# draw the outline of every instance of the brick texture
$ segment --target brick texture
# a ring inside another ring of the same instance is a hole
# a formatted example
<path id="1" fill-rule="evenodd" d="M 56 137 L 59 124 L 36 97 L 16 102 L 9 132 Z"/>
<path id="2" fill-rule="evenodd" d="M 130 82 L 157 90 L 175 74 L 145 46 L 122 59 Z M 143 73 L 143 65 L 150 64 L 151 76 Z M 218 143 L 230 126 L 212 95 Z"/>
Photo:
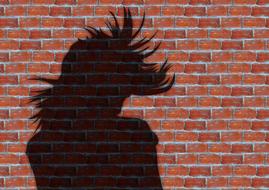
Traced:
<path id="1" fill-rule="evenodd" d="M 35 90 L 41 90 L 51 86 L 46 83 L 30 79 L 36 77 L 56 79 L 62 74 L 61 66 L 66 54 L 78 38 L 84 38 L 89 34 L 82 27 L 89 26 L 106 28 L 105 21 L 112 18 L 108 11 L 114 12 L 122 25 L 123 12 L 122 5 L 129 7 L 133 16 L 134 28 L 138 28 L 144 13 L 146 14 L 144 26 L 137 38 L 148 37 L 158 31 L 150 43 L 155 46 L 161 41 L 161 46 L 153 55 L 147 58 L 146 62 L 162 63 L 167 59 L 172 66 L 168 73 L 175 73 L 175 83 L 171 89 L 163 93 L 143 96 L 133 95 L 124 100 L 120 114 L 121 117 L 138 118 L 141 126 L 148 125 L 155 140 L 159 139 L 156 145 L 157 164 L 162 188 L 167 190 L 184 189 L 269 189 L 269 111 L 268 107 L 269 103 L 269 0 L 264 0 L 101 0 L 0 0 L 0 158 L 0 189 L 37 189 L 37 182 L 26 153 L 31 138 L 38 126 L 31 117 L 38 111 L 34 104 L 29 104 L 29 99 L 35 95 Z M 77 134 L 71 133 L 65 136 L 59 131 L 54 131 L 52 135 L 45 134 L 42 140 L 52 143 L 61 140 L 78 142 L 74 149 L 81 157 L 70 157 L 66 154 L 66 163 L 80 161 L 95 148 L 104 152 L 110 151 L 115 165 L 98 168 L 104 174 L 108 174 L 106 178 L 93 177 L 95 168 L 85 165 L 75 168 L 80 174 L 91 174 L 90 180 L 79 176 L 74 183 L 77 189 L 87 189 L 88 183 L 95 183 L 97 190 L 103 183 L 116 186 L 112 176 L 133 174 L 136 168 L 123 169 L 124 173 L 117 173 L 121 164 L 129 165 L 127 161 L 112 156 L 115 147 L 96 144 L 106 140 L 102 131 L 93 135 L 88 131 L 84 135 L 94 140 L 93 146 L 82 144 L 81 130 L 85 130 L 87 123 L 84 121 L 77 130 Z M 83 106 L 85 100 L 78 98 L 76 102 L 62 102 L 59 97 L 52 104 L 64 109 L 56 116 L 62 119 L 56 126 L 67 125 L 62 121 L 67 121 L 74 116 L 73 110 L 68 112 L 65 106 Z M 141 146 L 127 145 L 120 148 L 136 153 L 130 155 L 135 163 L 148 162 L 153 159 L 151 154 L 139 155 Z M 110 141 L 125 141 L 131 134 L 137 143 L 146 141 L 147 137 L 134 130 L 126 134 L 116 133 L 110 137 Z M 78 85 L 76 92 L 83 97 L 97 90 L 80 86 L 86 79 L 75 78 L 69 79 Z M 115 84 L 131 86 L 147 78 L 142 78 L 133 81 L 115 77 L 108 79 Z M 78 118 L 96 118 L 94 110 L 78 110 Z M 59 165 L 63 167 L 57 175 L 69 177 L 75 174 L 72 168 L 66 168 L 61 161 Z M 68 187 L 68 181 L 61 179 L 52 181 L 52 189 L 60 189 L 57 187 Z M 57 157 L 43 155 L 42 159 L 49 163 L 57 164 Z M 53 149 L 67 153 L 71 149 L 54 143 Z M 142 181 L 144 189 L 151 189 L 153 179 Z M 106 86 L 108 82 L 97 77 L 90 79 L 101 85 Z M 144 143 L 143 152 L 154 153 L 149 143 Z M 43 169 L 44 185 L 50 174 L 48 168 Z M 107 88 L 98 88 L 99 96 L 106 94 Z M 113 121 L 105 121 L 99 126 L 113 126 Z M 127 178 L 123 183 L 132 185 L 136 180 Z M 37 146 L 35 150 L 46 151 L 47 146 Z M 100 68 L 100 72 L 108 72 L 105 65 Z M 111 113 L 107 110 L 103 112 L 108 119 Z M 144 168 L 146 173 L 155 173 L 149 169 Z M 68 93 L 68 89 L 64 89 L 62 97 Z M 127 129 L 132 129 L 132 125 L 125 124 Z M 116 105 L 118 100 L 109 98 Z M 111 87 L 110 96 L 115 91 Z M 51 120 L 57 117 L 52 115 Z M 97 155 L 94 159 L 100 159 Z"/>

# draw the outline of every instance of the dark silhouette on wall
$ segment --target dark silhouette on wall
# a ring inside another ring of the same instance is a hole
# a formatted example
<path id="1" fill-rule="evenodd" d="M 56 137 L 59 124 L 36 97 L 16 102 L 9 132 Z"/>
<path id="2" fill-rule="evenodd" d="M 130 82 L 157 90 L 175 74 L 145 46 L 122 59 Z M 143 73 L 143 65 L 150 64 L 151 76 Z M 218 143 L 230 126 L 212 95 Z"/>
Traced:
<path id="1" fill-rule="evenodd" d="M 144 22 L 144 15 L 140 28 L 134 33 L 131 14 L 129 9 L 124 8 L 124 25 L 120 27 L 115 15 L 111 13 L 114 19 L 114 24 L 107 22 L 110 34 L 101 30 L 90 27 L 85 28 L 92 37 L 79 40 L 73 44 L 63 60 L 61 76 L 57 79 L 46 79 L 42 78 L 36 79 L 48 83 L 53 86 L 40 92 L 31 99 L 40 110 L 34 117 L 39 124 L 38 128 L 29 142 L 27 148 L 27 155 L 33 171 L 38 189 L 144 189 L 162 189 L 157 163 L 156 146 L 158 139 L 145 121 L 135 118 L 118 117 L 124 100 L 133 94 L 138 95 L 148 95 L 160 93 L 169 90 L 174 82 L 174 76 L 167 75 L 170 65 L 166 63 L 160 64 L 144 63 L 143 59 L 151 55 L 158 49 L 159 45 L 150 51 L 144 51 L 148 48 L 143 48 L 153 37 L 134 42 L 134 38 L 139 34 Z"/>

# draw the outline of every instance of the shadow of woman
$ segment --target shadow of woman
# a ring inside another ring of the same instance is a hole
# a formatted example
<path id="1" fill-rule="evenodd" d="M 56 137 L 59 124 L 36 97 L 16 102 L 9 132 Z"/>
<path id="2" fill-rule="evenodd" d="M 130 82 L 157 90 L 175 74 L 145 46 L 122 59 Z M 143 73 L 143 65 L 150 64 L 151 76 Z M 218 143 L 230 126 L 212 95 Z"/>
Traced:
<path id="1" fill-rule="evenodd" d="M 148 48 L 142 49 L 153 37 L 149 39 L 144 39 L 131 43 L 140 32 L 144 22 L 145 14 L 138 30 L 133 32 L 132 16 L 129 9 L 124 8 L 124 26 L 120 27 L 115 15 L 111 13 L 114 19 L 114 25 L 110 22 L 106 23 L 110 33 L 108 34 L 102 30 L 89 27 L 85 28 L 92 36 L 85 39 L 80 39 L 72 45 L 69 51 L 64 58 L 62 65 L 62 71 L 59 79 L 52 79 L 38 78 L 38 80 L 49 83 L 53 87 L 37 92 L 39 93 L 31 98 L 40 111 L 32 117 L 39 122 L 38 128 L 28 143 L 27 148 L 27 153 L 35 178 L 37 189 L 144 189 L 162 189 L 157 163 L 156 146 L 159 140 L 145 121 L 135 118 L 119 117 L 124 100 L 133 94 L 138 95 L 149 95 L 164 92 L 170 89 L 174 82 L 174 76 L 167 75 L 170 65 L 166 62 L 162 64 L 143 63 L 143 59 L 151 55 L 158 49 L 159 45 L 150 51 L 144 51 Z"/>

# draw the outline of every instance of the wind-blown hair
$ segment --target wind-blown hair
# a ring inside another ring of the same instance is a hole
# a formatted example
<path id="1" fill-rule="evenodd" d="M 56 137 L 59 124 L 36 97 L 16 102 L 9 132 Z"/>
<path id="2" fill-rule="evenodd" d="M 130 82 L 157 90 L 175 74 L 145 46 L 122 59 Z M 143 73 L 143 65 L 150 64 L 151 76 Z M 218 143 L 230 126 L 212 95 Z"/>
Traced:
<path id="1" fill-rule="evenodd" d="M 115 22 L 106 21 L 106 23 L 109 33 L 107 33 L 101 29 L 97 29 L 93 27 L 89 26 L 85 28 L 91 36 L 84 39 L 80 39 L 72 45 L 69 51 L 63 59 L 61 75 L 58 79 L 39 78 L 34 80 L 46 82 L 52 85 L 52 87 L 38 92 L 39 93 L 30 99 L 41 110 L 32 117 L 36 121 L 41 120 L 45 120 L 49 112 L 47 108 L 52 107 L 55 96 L 59 99 L 68 97 L 70 98 L 81 95 L 77 90 L 77 94 L 62 94 L 60 89 L 79 85 L 96 88 L 98 92 L 95 94 L 89 94 L 89 96 L 110 96 L 116 94 L 111 94 L 110 88 L 118 88 L 117 96 L 123 96 L 127 97 L 131 95 L 151 95 L 165 92 L 171 88 L 175 80 L 175 77 L 167 74 L 171 66 L 166 60 L 163 64 L 155 63 L 145 63 L 143 60 L 157 51 L 161 43 L 158 43 L 151 51 L 147 45 L 154 37 L 156 33 L 149 38 L 144 37 L 140 40 L 134 40 L 140 34 L 144 24 L 145 18 L 145 12 L 142 21 L 138 29 L 133 32 L 133 21 L 131 13 L 129 9 L 124 8 L 123 26 L 121 27 L 114 13 L 110 12 Z M 111 79 L 123 76 L 124 80 L 120 84 Z M 104 89 L 101 94 L 98 90 L 100 85 Z M 99 76 L 99 80 L 95 80 L 94 75 Z M 94 105 L 88 106 L 89 107 L 94 107 Z"/>

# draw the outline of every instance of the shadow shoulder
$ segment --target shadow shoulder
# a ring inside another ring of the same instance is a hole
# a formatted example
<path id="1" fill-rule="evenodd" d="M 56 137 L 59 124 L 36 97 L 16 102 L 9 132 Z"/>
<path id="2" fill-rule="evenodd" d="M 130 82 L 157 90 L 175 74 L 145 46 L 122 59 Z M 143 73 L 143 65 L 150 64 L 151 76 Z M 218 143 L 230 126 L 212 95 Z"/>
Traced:
<path id="1" fill-rule="evenodd" d="M 121 125 L 125 125 L 126 128 L 130 128 L 128 127 L 138 130 L 151 130 L 149 124 L 148 125 L 147 121 L 143 120 L 144 119 L 136 118 L 123 117 L 119 120 L 119 124 Z"/>
<path id="2" fill-rule="evenodd" d="M 121 131 L 132 131 L 133 136 L 136 136 L 138 140 L 142 140 L 144 137 L 144 140 L 148 141 L 150 138 L 150 142 L 154 142 L 154 144 L 157 144 L 158 142 L 158 138 L 154 131 L 153 132 L 149 125 L 145 120 L 138 118 L 134 118 L 122 117 L 119 124 L 118 128 L 119 127 Z"/>

